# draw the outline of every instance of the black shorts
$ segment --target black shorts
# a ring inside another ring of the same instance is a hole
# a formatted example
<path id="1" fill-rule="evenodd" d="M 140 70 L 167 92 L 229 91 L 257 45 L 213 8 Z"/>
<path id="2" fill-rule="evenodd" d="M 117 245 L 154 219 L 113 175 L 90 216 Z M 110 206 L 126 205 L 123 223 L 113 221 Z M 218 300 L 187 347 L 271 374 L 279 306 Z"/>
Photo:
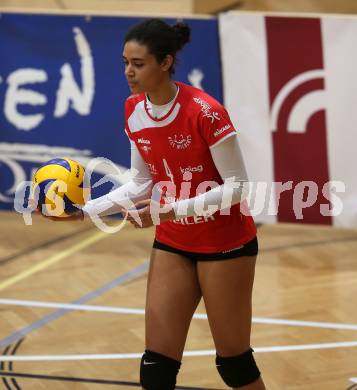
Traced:
<path id="1" fill-rule="evenodd" d="M 213 261 L 230 259 L 245 256 L 256 256 L 258 253 L 258 241 L 256 237 L 254 239 L 243 245 L 237 248 L 232 249 L 232 250 L 214 253 L 206 253 L 190 252 L 178 249 L 162 243 L 154 239 L 153 248 L 154 248 L 178 254 L 183 256 L 195 262 L 200 261 Z"/>

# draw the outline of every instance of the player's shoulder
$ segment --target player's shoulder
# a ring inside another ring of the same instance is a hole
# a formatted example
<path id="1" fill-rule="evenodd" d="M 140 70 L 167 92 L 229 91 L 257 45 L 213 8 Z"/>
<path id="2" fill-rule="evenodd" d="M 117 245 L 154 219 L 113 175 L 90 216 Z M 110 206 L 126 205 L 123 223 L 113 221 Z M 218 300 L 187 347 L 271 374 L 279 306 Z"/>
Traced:
<path id="1" fill-rule="evenodd" d="M 209 110 L 219 111 L 224 110 L 223 105 L 213 97 L 204 91 L 195 87 L 182 83 L 177 83 L 182 90 L 185 104 L 193 110 L 197 112 L 203 112 Z"/>
<path id="2" fill-rule="evenodd" d="M 125 108 L 128 114 L 134 110 L 138 103 L 145 100 L 145 94 L 143 93 L 139 93 L 141 94 L 133 94 L 128 97 L 125 102 Z"/>
<path id="3" fill-rule="evenodd" d="M 133 102 L 143 100 L 145 98 L 145 94 L 143 93 L 139 93 L 137 94 L 133 94 L 127 97 L 126 102 Z"/>

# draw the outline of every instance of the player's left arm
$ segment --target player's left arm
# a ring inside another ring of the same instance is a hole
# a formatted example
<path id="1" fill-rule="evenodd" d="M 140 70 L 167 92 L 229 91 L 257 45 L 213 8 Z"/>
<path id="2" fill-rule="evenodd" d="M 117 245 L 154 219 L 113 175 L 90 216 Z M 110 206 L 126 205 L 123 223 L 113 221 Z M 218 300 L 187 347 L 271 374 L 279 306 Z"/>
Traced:
<path id="1" fill-rule="evenodd" d="M 219 103 L 214 101 L 210 101 L 210 109 L 202 109 L 198 118 L 198 127 L 202 137 L 206 142 L 210 150 L 213 161 L 223 181 L 222 185 L 218 185 L 206 192 L 198 195 L 192 198 L 178 201 L 173 204 L 176 218 L 182 218 L 192 216 L 198 216 L 209 215 L 219 210 L 227 209 L 231 206 L 241 202 L 247 196 L 249 183 L 242 153 L 239 145 L 238 134 L 225 108 Z"/>

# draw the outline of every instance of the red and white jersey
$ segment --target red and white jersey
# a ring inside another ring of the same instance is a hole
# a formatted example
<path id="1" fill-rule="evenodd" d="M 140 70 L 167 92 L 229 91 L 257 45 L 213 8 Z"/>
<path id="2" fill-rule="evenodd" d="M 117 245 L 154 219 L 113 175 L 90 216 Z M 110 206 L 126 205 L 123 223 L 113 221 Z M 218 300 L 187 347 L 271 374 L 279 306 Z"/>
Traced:
<path id="1" fill-rule="evenodd" d="M 193 197 L 212 188 L 214 184 L 210 187 L 208 182 L 213 182 L 220 186 L 223 182 L 212 159 L 210 148 L 220 142 L 236 133 L 228 114 L 222 105 L 203 91 L 182 83 L 177 82 L 179 92 L 170 110 L 164 117 L 157 119 L 151 116 L 146 106 L 146 98 L 145 94 L 134 95 L 128 98 L 125 105 L 125 123 L 126 131 L 130 139 L 134 141 L 151 174 L 154 186 L 164 187 L 166 199 L 170 202 L 184 198 Z M 188 217 L 181 220 L 166 222 L 156 227 L 156 240 L 179 249 L 194 252 L 210 253 L 232 250 L 253 239 L 257 233 L 252 217 L 241 214 L 239 204 L 231 207 L 229 215 L 223 215 L 218 211 L 210 216 L 198 216 Z M 183 175 L 190 171 L 192 175 Z"/>

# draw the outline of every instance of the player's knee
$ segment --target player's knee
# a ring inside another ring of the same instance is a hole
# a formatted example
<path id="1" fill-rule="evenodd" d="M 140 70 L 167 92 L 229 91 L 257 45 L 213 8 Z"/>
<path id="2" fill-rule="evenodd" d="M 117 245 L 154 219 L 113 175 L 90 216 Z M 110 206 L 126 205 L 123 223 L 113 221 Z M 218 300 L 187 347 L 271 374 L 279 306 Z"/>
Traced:
<path id="1" fill-rule="evenodd" d="M 142 387 L 146 390 L 174 390 L 176 383 L 176 378 L 180 368 L 181 364 L 180 362 L 173 359 L 152 351 L 146 350 L 142 357 L 140 371 L 140 382 Z"/>
<path id="2" fill-rule="evenodd" d="M 244 353 L 237 356 L 229 357 L 221 357 L 217 355 L 216 359 L 216 363 L 217 369 L 220 375 L 227 386 L 232 387 L 241 387 L 249 384 L 255 382 L 260 376 L 260 372 L 256 364 L 252 351 L 254 350 L 250 349 Z"/>

